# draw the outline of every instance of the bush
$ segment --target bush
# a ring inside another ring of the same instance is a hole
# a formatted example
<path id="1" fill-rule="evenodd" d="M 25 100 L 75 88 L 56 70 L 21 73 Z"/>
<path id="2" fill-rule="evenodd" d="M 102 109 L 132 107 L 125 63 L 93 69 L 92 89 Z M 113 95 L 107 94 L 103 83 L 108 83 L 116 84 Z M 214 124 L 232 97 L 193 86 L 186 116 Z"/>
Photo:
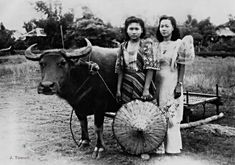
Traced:
<path id="1" fill-rule="evenodd" d="M 14 43 L 14 39 L 10 36 L 13 34 L 13 31 L 6 29 L 0 29 L 0 49 L 9 47 L 10 46 Z"/>

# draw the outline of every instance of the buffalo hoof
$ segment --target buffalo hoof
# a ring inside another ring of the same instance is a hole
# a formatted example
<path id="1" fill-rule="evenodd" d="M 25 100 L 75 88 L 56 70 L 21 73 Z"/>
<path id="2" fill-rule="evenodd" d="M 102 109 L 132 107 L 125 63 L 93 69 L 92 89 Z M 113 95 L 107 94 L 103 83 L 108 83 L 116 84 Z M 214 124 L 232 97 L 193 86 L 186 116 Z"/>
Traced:
<path id="1" fill-rule="evenodd" d="M 98 159 L 103 158 L 105 153 L 105 150 L 102 146 L 102 148 L 95 147 L 95 148 L 92 154 L 92 158 L 94 159 Z"/>
<path id="2" fill-rule="evenodd" d="M 79 145 L 79 149 L 80 151 L 84 151 L 88 149 L 87 148 L 90 146 L 89 140 L 80 140 L 78 144 Z"/>

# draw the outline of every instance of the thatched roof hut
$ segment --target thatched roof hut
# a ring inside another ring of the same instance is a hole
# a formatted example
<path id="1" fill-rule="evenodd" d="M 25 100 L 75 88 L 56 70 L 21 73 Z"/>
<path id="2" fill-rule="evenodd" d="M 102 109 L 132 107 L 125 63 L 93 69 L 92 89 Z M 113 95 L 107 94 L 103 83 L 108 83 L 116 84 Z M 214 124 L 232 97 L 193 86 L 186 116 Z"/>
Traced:
<path id="1" fill-rule="evenodd" d="M 232 31 L 227 27 L 221 27 L 216 30 L 216 34 L 221 37 L 235 37 L 235 33 Z"/>

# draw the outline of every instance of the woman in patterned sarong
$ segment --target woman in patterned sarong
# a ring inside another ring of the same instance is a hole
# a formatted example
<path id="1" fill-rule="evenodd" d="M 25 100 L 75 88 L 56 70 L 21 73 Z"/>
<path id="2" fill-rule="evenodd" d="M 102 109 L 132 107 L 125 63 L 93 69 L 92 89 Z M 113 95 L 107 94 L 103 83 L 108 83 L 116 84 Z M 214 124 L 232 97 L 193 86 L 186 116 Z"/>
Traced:
<path id="1" fill-rule="evenodd" d="M 152 98 L 152 94 L 150 88 L 150 82 L 152 79 L 154 69 L 158 69 L 158 64 L 156 59 L 154 59 L 152 46 L 153 42 L 149 39 L 143 40 L 145 33 L 145 26 L 143 20 L 139 18 L 133 16 L 126 19 L 125 24 L 125 29 L 124 27 L 126 37 L 126 41 L 121 44 L 119 50 L 116 63 L 115 71 L 118 75 L 117 91 L 116 98 L 117 96 L 117 101 L 122 103 L 126 103 L 135 99 L 141 98 L 146 100 Z"/>

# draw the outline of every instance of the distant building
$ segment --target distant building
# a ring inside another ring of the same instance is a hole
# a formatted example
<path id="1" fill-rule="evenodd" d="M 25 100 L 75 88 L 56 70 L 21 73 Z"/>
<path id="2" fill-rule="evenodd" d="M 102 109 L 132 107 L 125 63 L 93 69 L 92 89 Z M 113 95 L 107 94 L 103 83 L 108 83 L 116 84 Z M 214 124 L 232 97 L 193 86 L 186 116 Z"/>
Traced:
<path id="1" fill-rule="evenodd" d="M 225 25 L 221 25 L 216 28 L 217 39 L 215 40 L 217 40 L 216 44 L 217 43 L 214 47 L 215 50 L 220 50 L 230 52 L 235 52 L 235 44 L 234 46 L 235 40 L 235 32 L 231 30 L 230 26 L 228 25 L 230 24 L 223 24 Z"/>
<path id="2" fill-rule="evenodd" d="M 39 36 L 44 37 L 46 36 L 46 33 L 45 33 L 43 28 L 36 28 L 25 34 L 26 37 L 32 37 L 34 36 L 41 37 Z"/>
<path id="3" fill-rule="evenodd" d="M 219 27 L 218 29 L 217 27 L 216 33 L 218 36 L 223 37 L 235 37 L 235 33 L 228 28 L 230 27 Z"/>
<path id="4" fill-rule="evenodd" d="M 235 36 L 235 33 L 232 31 L 231 31 L 229 27 L 224 26 L 220 26 L 216 28 L 217 40 L 220 42 L 229 42 L 233 40 L 234 40 Z"/>
<path id="5" fill-rule="evenodd" d="M 25 40 L 27 36 L 28 37 L 43 37 L 47 36 L 46 33 L 45 33 L 43 28 L 36 28 L 34 29 L 29 32 L 24 34 L 18 31 L 13 31 L 15 32 L 11 35 L 15 38 L 15 40 L 21 39 L 19 40 Z"/>

